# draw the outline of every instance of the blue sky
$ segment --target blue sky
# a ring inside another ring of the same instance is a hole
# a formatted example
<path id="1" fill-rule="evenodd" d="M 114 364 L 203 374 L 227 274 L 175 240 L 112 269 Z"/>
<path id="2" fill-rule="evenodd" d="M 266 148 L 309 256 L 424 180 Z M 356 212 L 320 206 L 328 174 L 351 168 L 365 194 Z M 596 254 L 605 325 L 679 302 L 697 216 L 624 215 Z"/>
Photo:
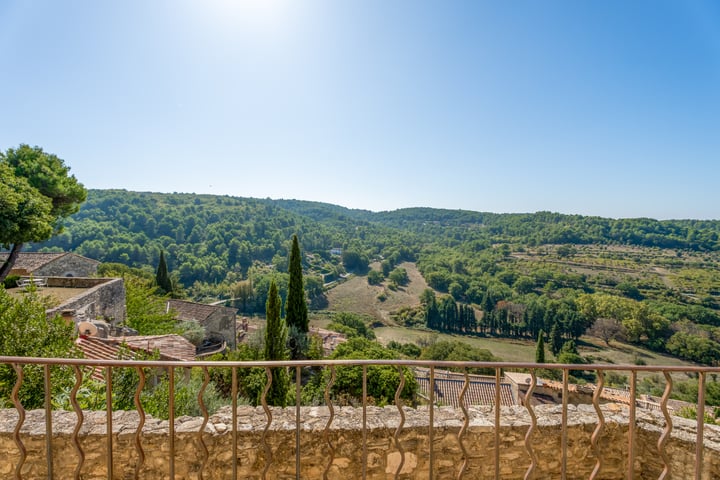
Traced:
<path id="1" fill-rule="evenodd" d="M 144 0 L 102 1 L 7 0 L 0 2 L 0 150 L 27 143 L 61 156 L 86 187 L 312 200 L 375 211 L 420 206 L 496 212 L 532 212 L 542 210 L 610 217 L 631 217 L 720 219 L 720 203 L 716 197 L 720 175 L 720 3 L 713 1 L 558 1 L 244 0 Z"/>

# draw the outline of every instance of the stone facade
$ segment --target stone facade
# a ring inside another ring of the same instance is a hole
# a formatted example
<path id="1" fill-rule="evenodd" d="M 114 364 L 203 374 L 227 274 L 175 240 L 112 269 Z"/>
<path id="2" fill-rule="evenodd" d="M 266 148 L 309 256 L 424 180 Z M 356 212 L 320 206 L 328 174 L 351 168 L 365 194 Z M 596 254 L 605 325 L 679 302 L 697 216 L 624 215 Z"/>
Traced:
<path id="1" fill-rule="evenodd" d="M 207 337 L 218 336 L 223 338 L 229 348 L 234 349 L 237 347 L 237 334 L 236 317 L 237 309 L 214 305 L 203 304 L 181 300 L 172 299 L 167 301 L 167 310 L 176 312 L 177 319 L 183 321 L 191 321 L 200 323 L 205 329 Z"/>
<path id="2" fill-rule="evenodd" d="M 76 315 L 83 314 L 88 319 L 95 319 L 102 318 L 113 324 L 124 322 L 126 318 L 125 293 L 124 281 L 120 278 L 82 278 L 54 277 L 48 279 L 48 287 L 80 288 L 87 289 L 58 306 L 47 311 L 49 317 L 70 310 Z"/>
<path id="3" fill-rule="evenodd" d="M 42 277 L 88 277 L 96 274 L 100 262 L 83 256 L 72 253 L 52 253 L 27 252 L 20 253 L 10 273 L 14 275 Z M 0 254 L 0 260 L 4 260 L 8 254 Z"/>
<path id="4" fill-rule="evenodd" d="M 395 407 L 367 407 L 367 432 L 362 431 L 362 409 L 335 408 L 335 415 L 326 437 L 323 431 L 329 419 L 327 407 L 302 407 L 301 412 L 301 479 L 321 479 L 327 467 L 327 479 L 362 479 L 364 457 L 367 478 L 373 480 L 393 478 L 398 470 L 400 479 L 426 479 L 430 468 L 428 410 L 404 408 L 405 423 L 398 437 L 400 449 L 393 438 L 401 417 Z M 494 478 L 494 415 L 490 408 L 472 406 L 469 410 L 469 427 L 458 441 L 463 422 L 462 411 L 448 407 L 435 409 L 433 478 L 443 479 L 456 478 L 467 458 L 462 478 L 475 479 Z M 261 408 L 239 407 L 238 412 L 238 479 L 253 479 L 270 479 L 295 479 L 295 408 L 272 408 L 272 424 L 265 435 L 266 418 Z M 182 417 L 176 420 L 175 449 L 175 477 L 179 479 L 231 479 L 233 458 L 230 409 L 225 407 L 211 417 L 201 437 L 209 453 L 206 460 L 198 434 L 203 418 Z M 140 437 L 145 461 L 141 463 L 135 445 L 135 433 L 139 419 L 137 412 L 114 412 L 113 417 L 113 479 L 134 478 L 136 466 L 142 479 L 169 479 L 168 422 L 147 418 Z M 500 435 L 500 477 L 504 479 L 523 479 L 531 462 L 524 443 L 531 419 L 523 407 L 502 408 Z M 597 462 L 591 446 L 591 436 L 597 424 L 594 408 L 586 405 L 570 406 L 568 410 L 568 479 L 589 478 Z M 538 461 L 534 479 L 561 478 L 561 411 L 559 406 L 541 406 L 536 408 L 539 425 L 530 438 Z M 602 406 L 607 423 L 598 443 L 603 463 L 598 478 L 612 479 L 626 478 L 628 411 L 616 404 Z M 85 412 L 79 438 L 84 454 L 79 477 L 87 480 L 107 478 L 106 451 L 106 420 L 104 412 Z M 664 417 L 648 412 L 638 412 L 635 451 L 635 479 L 657 479 L 664 468 L 656 446 L 664 425 Z M 22 471 L 22 479 L 47 478 L 44 410 L 28 412 L 20 433 L 27 455 Z M 73 478 L 79 459 L 72 437 L 77 416 L 71 412 L 54 412 L 52 445 L 54 478 Z M 673 478 L 693 478 L 695 461 L 695 422 L 674 417 L 673 431 L 666 448 Z M 12 478 L 20 457 L 13 435 L 18 416 L 16 410 L 0 410 L 0 478 Z M 720 427 L 705 426 L 704 454 L 701 479 L 720 479 Z M 367 438 L 365 455 L 363 451 L 364 434 Z M 270 450 L 267 455 L 263 436 Z"/>

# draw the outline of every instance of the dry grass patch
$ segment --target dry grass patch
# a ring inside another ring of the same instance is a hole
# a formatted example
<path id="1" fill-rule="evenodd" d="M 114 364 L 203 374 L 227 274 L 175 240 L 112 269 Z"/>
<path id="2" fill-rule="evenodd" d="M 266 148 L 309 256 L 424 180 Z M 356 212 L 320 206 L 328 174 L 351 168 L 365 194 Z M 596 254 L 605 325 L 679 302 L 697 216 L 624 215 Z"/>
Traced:
<path id="1" fill-rule="evenodd" d="M 366 276 L 354 276 L 329 290 L 327 294 L 328 302 L 328 310 L 334 312 L 351 312 L 366 315 L 384 323 L 389 323 L 391 313 L 405 307 L 415 307 L 420 304 L 419 296 L 428 286 L 414 263 L 406 262 L 398 266 L 405 269 L 408 275 L 409 281 L 407 285 L 399 287 L 395 290 L 391 289 L 387 280 L 380 285 L 369 285 Z M 372 264 L 370 268 L 379 269 L 379 264 Z"/>

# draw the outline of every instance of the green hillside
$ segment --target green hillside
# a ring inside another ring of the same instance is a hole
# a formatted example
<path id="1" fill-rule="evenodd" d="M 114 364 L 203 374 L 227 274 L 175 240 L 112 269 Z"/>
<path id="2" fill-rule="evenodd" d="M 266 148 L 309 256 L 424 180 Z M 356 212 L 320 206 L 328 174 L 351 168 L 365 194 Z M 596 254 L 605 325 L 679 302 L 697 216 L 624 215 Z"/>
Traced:
<path id="1" fill-rule="evenodd" d="M 402 288 L 402 262 L 413 262 L 434 294 L 386 313 L 402 323 L 464 334 L 534 339 L 541 329 L 547 334 L 554 328 L 564 340 L 577 338 L 589 328 L 608 328 L 597 335 L 618 338 L 695 361 L 714 364 L 720 356 L 720 221 L 689 220 L 613 219 L 554 213 L 502 214 L 422 208 L 382 212 L 359 211 L 317 202 L 242 198 L 209 195 L 142 193 L 118 190 L 92 190 L 81 210 L 67 221 L 65 231 L 48 242 L 30 248 L 48 250 L 69 250 L 98 260 L 153 270 L 163 250 L 171 273 L 192 298 L 234 298 L 241 283 L 251 281 L 252 293 L 246 294 L 240 308 L 249 313 L 263 311 L 269 276 L 277 276 L 282 291 L 291 237 L 297 233 L 304 256 L 306 285 L 313 309 L 321 309 L 328 305 L 323 285 L 353 271 L 370 284 Z M 342 255 L 332 254 L 330 249 L 342 249 Z M 378 267 L 368 269 L 374 260 Z"/>

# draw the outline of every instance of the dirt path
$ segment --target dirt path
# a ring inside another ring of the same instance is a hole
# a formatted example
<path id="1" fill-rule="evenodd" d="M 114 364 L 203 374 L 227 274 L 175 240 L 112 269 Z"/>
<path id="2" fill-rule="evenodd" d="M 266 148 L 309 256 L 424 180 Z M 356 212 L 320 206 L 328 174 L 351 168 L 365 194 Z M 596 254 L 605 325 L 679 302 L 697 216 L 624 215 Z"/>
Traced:
<path id="1" fill-rule="evenodd" d="M 670 278 L 670 273 L 667 269 L 660 267 L 653 267 L 653 272 L 657 274 L 660 278 L 665 286 L 670 289 L 674 288 L 674 285 Z"/>

